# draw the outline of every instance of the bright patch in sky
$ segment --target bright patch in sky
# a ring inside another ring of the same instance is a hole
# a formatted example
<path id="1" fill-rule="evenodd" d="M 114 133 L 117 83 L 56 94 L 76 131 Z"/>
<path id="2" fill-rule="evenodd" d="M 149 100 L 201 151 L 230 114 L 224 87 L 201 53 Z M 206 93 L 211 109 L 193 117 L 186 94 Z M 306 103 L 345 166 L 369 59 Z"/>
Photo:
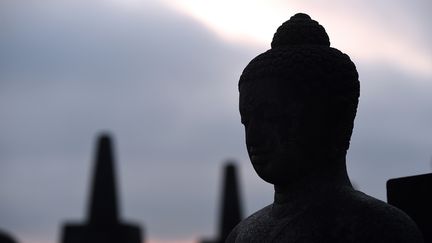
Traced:
<path id="1" fill-rule="evenodd" d="M 251 43 L 257 42 L 262 43 L 268 43 L 271 39 L 275 29 L 284 21 L 295 13 L 292 8 L 286 8 L 277 1 L 272 1 L 270 5 L 267 1 L 245 0 L 230 1 L 230 0 L 209 1 L 189 0 L 178 0 L 173 4 L 176 8 L 194 17 L 221 35 L 223 38 L 234 41 L 243 41 Z"/>
<path id="2" fill-rule="evenodd" d="M 427 76 L 432 76 L 432 56 L 426 51 L 422 49 L 411 40 L 404 38 L 404 33 L 393 33 L 380 24 L 381 16 L 371 16 L 367 14 L 367 9 L 360 9 L 353 12 L 353 7 L 348 4 L 340 4 L 336 7 L 331 4 L 324 5 L 316 4 L 310 4 L 300 1 L 261 1 L 240 0 L 234 1 L 228 0 L 210 1 L 188 0 L 169 1 L 169 6 L 174 4 L 175 8 L 192 16 L 229 41 L 238 41 L 247 44 L 264 46 L 270 49 L 270 42 L 277 27 L 291 16 L 298 12 L 305 12 L 309 14 L 326 28 L 333 46 L 348 54 L 355 59 L 359 58 L 371 62 L 385 62 L 397 66 L 403 70 Z M 398 19 L 394 19 L 394 24 L 399 25 Z"/>

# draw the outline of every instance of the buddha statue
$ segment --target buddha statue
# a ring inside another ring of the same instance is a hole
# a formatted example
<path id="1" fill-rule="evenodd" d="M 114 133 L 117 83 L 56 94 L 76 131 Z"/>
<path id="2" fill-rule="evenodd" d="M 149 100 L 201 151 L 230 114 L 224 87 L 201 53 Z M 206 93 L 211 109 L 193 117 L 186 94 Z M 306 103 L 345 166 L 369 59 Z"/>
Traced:
<path id="1" fill-rule="evenodd" d="M 229 235 L 226 242 L 349 243 L 414 243 L 423 242 L 421 234 L 413 221 L 399 209 L 354 189 L 351 184 L 346 169 L 346 156 L 349 146 L 360 93 L 358 74 L 355 66 L 347 55 L 330 46 L 329 38 L 324 28 L 304 13 L 295 15 L 280 26 L 275 34 L 269 50 L 259 55 L 250 62 L 244 70 L 239 81 L 239 104 L 241 119 L 245 129 L 247 151 L 253 167 L 260 178 L 275 186 L 274 202 L 253 214 L 239 223 Z"/>

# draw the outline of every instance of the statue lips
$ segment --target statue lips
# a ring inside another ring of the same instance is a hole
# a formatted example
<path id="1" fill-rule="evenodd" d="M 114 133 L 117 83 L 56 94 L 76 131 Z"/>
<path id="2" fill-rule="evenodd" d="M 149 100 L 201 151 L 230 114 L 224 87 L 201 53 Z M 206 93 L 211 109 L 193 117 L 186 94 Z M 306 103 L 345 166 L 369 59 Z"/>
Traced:
<path id="1" fill-rule="evenodd" d="M 268 148 L 251 146 L 249 150 L 250 157 L 251 161 L 254 165 L 261 165 L 265 164 L 269 161 L 271 153 L 270 154 L 271 150 Z"/>

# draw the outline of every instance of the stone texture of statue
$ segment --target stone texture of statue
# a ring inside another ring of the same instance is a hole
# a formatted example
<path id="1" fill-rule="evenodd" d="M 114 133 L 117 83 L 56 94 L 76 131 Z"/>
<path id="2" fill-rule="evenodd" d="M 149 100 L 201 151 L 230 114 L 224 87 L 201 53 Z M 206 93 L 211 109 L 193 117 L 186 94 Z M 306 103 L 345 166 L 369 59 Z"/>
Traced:
<path id="1" fill-rule="evenodd" d="M 271 44 L 272 48 L 253 59 L 243 71 L 239 83 L 241 120 L 245 127 L 247 150 L 254 169 L 262 179 L 274 185 L 275 190 L 274 203 L 260 210 L 238 224 L 228 237 L 227 242 L 272 242 L 305 243 L 318 242 L 369 243 L 424 242 L 415 224 L 406 214 L 394 207 L 353 189 L 347 174 L 345 157 L 349 146 L 360 93 L 360 86 L 356 67 L 347 55 L 332 47 L 325 29 L 306 14 L 297 14 L 278 28 Z"/>

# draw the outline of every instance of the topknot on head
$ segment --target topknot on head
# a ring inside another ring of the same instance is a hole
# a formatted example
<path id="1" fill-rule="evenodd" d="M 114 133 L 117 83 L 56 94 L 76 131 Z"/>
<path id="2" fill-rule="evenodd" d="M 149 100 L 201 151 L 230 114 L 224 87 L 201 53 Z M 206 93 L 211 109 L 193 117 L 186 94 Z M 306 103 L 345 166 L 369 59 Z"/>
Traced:
<path id="1" fill-rule="evenodd" d="M 301 13 L 297 13 L 279 27 L 274 35 L 271 45 L 272 48 L 276 48 L 280 47 L 298 45 L 313 45 L 330 46 L 329 38 L 323 26 L 322 26 L 316 21 L 311 19 L 307 14 Z"/>

